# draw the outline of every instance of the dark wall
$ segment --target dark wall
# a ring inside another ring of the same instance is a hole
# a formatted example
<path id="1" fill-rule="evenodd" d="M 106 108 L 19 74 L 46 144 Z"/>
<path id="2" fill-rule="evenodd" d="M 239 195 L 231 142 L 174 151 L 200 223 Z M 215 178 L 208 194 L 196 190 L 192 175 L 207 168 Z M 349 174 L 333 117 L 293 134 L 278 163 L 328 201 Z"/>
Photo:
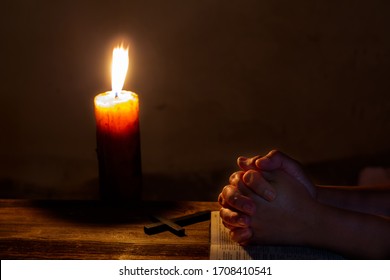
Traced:
<path id="1" fill-rule="evenodd" d="M 390 106 L 389 68 L 390 64 L 389 2 L 385 0 L 361 1 L 267 1 L 125 1 L 49 1 L 40 1 L 3 1 L 1 23 L 1 66 L 0 179 L 3 192 L 37 196 L 94 197 L 96 187 L 97 167 L 95 151 L 95 125 L 93 115 L 93 97 L 100 92 L 110 90 L 110 63 L 112 48 L 122 40 L 131 44 L 130 71 L 124 88 L 137 92 L 141 102 L 142 155 L 146 197 L 158 199 L 176 196 L 187 199 L 212 199 L 226 181 L 226 176 L 235 169 L 235 160 L 238 155 L 261 154 L 278 147 L 307 164 L 358 157 L 377 157 L 389 152 Z M 178 186 L 184 190 L 174 190 Z"/>

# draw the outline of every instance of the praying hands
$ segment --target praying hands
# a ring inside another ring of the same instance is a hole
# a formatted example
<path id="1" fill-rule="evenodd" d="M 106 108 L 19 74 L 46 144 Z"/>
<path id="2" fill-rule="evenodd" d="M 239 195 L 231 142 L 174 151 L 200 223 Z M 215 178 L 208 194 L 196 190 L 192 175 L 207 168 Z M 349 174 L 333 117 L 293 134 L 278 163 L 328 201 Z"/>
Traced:
<path id="1" fill-rule="evenodd" d="M 351 258 L 390 258 L 390 187 L 333 187 L 315 186 L 306 176 L 299 163 L 281 152 L 274 150 L 264 157 L 258 156 L 251 158 L 238 157 L 238 165 L 241 170 L 234 173 L 230 176 L 229 185 L 224 187 L 218 199 L 221 206 L 220 215 L 224 224 L 230 231 L 231 239 L 243 245 L 252 243 L 274 245 L 300 245 L 327 249 Z"/>

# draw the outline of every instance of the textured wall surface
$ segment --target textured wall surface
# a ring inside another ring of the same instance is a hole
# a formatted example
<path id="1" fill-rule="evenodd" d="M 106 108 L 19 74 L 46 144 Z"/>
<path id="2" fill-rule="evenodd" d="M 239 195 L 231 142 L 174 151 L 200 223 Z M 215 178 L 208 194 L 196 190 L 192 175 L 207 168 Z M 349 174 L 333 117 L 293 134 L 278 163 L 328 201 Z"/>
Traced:
<path id="1" fill-rule="evenodd" d="M 363 164 L 366 159 L 388 164 L 390 129 L 390 32 L 389 1 L 377 0 L 363 2 L 311 0 L 284 1 L 194 1 L 94 1 L 90 0 L 68 1 L 6 1 L 2 6 L 3 14 L 0 20 L 2 60 L 1 64 L 0 183 L 2 196 L 63 197 L 92 197 L 96 196 L 97 168 L 95 149 L 95 125 L 93 115 L 93 98 L 97 93 L 110 90 L 110 59 L 112 48 L 123 39 L 131 44 L 131 69 L 124 88 L 137 92 L 141 101 L 142 164 L 145 176 L 145 197 L 156 199 L 213 199 L 227 179 L 227 175 L 235 169 L 235 160 L 238 155 L 262 154 L 273 148 L 281 149 L 308 165 L 314 165 L 313 172 L 325 176 L 319 163 L 328 162 L 343 167 L 358 158 Z"/>

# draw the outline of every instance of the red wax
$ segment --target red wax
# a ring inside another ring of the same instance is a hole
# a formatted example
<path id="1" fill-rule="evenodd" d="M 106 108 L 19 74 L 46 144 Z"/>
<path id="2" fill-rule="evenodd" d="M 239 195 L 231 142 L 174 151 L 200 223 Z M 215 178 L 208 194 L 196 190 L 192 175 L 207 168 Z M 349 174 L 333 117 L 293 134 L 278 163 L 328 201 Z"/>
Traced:
<path id="1" fill-rule="evenodd" d="M 136 200 L 140 198 L 141 194 L 141 181 L 142 177 L 141 168 L 140 140 L 139 119 L 139 100 L 137 94 L 127 91 L 123 91 L 116 96 L 113 92 L 108 92 L 102 93 L 96 96 L 94 101 L 96 124 L 97 150 L 99 165 L 99 178 L 101 195 L 103 199 L 114 200 Z"/>

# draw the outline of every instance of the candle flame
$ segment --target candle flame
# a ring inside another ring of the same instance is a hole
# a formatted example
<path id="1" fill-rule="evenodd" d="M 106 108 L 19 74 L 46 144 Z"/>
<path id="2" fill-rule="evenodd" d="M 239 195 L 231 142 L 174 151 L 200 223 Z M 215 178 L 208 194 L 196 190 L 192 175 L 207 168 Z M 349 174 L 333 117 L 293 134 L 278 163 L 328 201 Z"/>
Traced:
<path id="1" fill-rule="evenodd" d="M 129 61 L 128 54 L 128 49 L 124 49 L 123 47 L 116 47 L 118 48 L 114 48 L 113 52 L 112 67 L 112 92 L 114 92 L 116 97 L 122 90 L 126 76 L 128 68 Z"/>

